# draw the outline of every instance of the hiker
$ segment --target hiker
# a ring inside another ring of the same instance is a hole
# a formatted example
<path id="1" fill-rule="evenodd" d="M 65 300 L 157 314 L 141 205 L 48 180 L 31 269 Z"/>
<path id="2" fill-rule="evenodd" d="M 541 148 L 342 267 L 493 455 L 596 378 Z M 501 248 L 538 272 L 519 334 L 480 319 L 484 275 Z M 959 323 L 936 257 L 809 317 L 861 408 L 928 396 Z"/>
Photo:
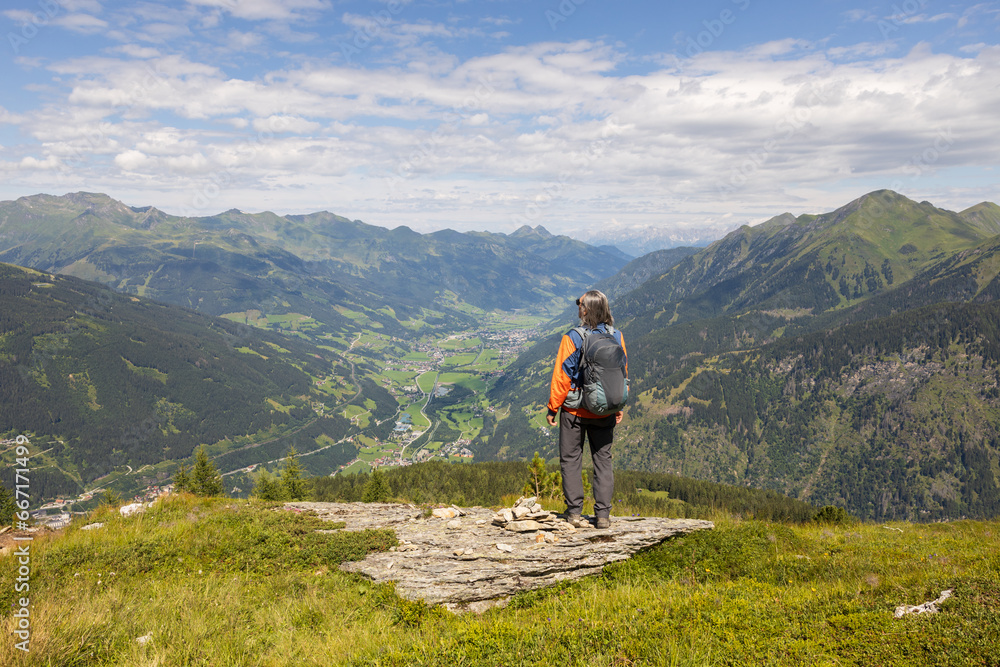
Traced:
<path id="1" fill-rule="evenodd" d="M 615 427 L 622 419 L 621 407 L 627 397 L 627 355 L 621 332 L 613 327 L 614 322 L 606 295 L 597 290 L 590 290 L 576 301 L 582 326 L 572 329 L 562 337 L 552 375 L 547 421 L 550 426 L 555 426 L 557 413 L 561 410 L 559 422 L 559 449 L 563 491 L 567 509 L 567 521 L 577 527 L 586 525 L 582 515 L 584 496 L 582 469 L 584 439 L 589 440 L 594 468 L 593 491 L 597 529 L 610 528 L 610 513 L 614 483 L 611 450 Z M 592 381 L 585 383 L 585 373 Z"/>

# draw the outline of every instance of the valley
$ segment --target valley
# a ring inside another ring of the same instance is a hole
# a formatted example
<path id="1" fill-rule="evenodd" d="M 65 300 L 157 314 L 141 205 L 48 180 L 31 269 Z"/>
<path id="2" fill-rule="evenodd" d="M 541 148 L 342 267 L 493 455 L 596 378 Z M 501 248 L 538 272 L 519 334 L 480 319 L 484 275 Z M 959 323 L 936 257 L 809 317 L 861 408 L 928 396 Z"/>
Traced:
<path id="1" fill-rule="evenodd" d="M 29 434 L 35 451 L 33 493 L 38 502 L 85 509 L 107 492 L 131 496 L 158 493 L 202 446 L 233 496 L 247 496 L 261 471 L 279 472 L 293 449 L 305 475 L 324 478 L 430 461 L 443 462 L 557 460 L 556 438 L 543 419 L 553 353 L 562 334 L 576 322 L 571 300 L 593 285 L 607 292 L 627 341 L 632 397 L 615 438 L 615 466 L 772 490 L 818 505 L 837 505 L 865 519 L 934 520 L 1000 514 L 1000 312 L 1000 207 L 986 201 L 955 213 L 881 189 L 827 213 L 777 216 L 759 225 L 741 227 L 705 248 L 672 248 L 635 258 L 526 226 L 512 233 L 388 230 L 324 212 L 297 217 L 232 210 L 205 218 L 176 218 L 147 207 L 130 207 L 99 194 L 38 195 L 0 204 L 0 259 L 31 266 L 0 265 L 0 438 Z"/>

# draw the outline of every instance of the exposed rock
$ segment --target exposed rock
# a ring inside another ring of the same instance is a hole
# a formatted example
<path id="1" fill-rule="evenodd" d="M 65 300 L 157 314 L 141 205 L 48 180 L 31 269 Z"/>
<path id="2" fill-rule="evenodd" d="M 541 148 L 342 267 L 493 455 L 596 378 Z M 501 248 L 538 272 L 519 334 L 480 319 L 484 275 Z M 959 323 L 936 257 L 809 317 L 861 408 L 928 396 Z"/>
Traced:
<path id="1" fill-rule="evenodd" d="M 513 508 L 503 508 L 495 514 L 492 519 L 493 524 L 514 532 L 530 532 L 540 530 L 565 530 L 567 526 L 572 527 L 558 519 L 557 515 L 542 508 L 537 502 L 537 498 L 533 497 L 527 498 L 521 497 L 515 502 Z"/>
<path id="2" fill-rule="evenodd" d="M 152 502 L 146 503 L 138 502 L 140 503 L 134 503 L 122 506 L 119 510 L 121 515 L 125 518 L 134 514 L 145 512 L 148 507 L 152 505 Z"/>
<path id="3" fill-rule="evenodd" d="M 895 618 L 900 618 L 905 615 L 912 614 L 936 613 L 939 611 L 936 605 L 939 605 L 952 596 L 953 591 L 950 589 L 942 591 L 941 595 L 937 599 L 916 606 L 904 605 L 897 607 L 894 613 Z"/>
<path id="4" fill-rule="evenodd" d="M 454 505 L 449 507 L 437 508 L 432 511 L 432 517 L 451 519 L 466 515 L 466 511 L 465 510 Z"/>
<path id="5" fill-rule="evenodd" d="M 504 528 L 505 530 L 517 532 L 533 532 L 541 530 L 545 527 L 543 524 L 533 520 L 527 520 L 527 519 L 508 523 Z"/>
<path id="6" fill-rule="evenodd" d="M 394 551 L 370 554 L 362 561 L 341 564 L 341 569 L 362 574 L 378 582 L 395 581 L 397 594 L 406 599 L 444 605 L 453 611 L 479 611 L 505 602 L 513 594 L 599 573 L 605 565 L 626 559 L 639 550 L 659 543 L 671 537 L 714 527 L 711 522 L 687 519 L 612 517 L 611 528 L 599 531 L 588 526 L 577 530 L 558 518 L 548 523 L 536 522 L 544 527 L 522 534 L 493 523 L 496 513 L 482 507 L 462 508 L 462 512 L 471 519 L 462 530 L 448 529 L 446 519 L 433 517 L 422 521 L 420 508 L 413 505 L 374 503 L 328 503 L 286 502 L 289 509 L 314 511 L 321 519 L 346 522 L 346 531 L 382 528 L 394 530 L 401 544 Z M 535 542 L 540 531 L 543 542 Z M 563 526 L 557 537 L 553 532 Z"/>
<path id="7" fill-rule="evenodd" d="M 104 527 L 104 523 L 99 522 L 97 523 L 93 523 L 85 525 L 80 528 L 82 530 L 89 530 L 98 529 Z"/>

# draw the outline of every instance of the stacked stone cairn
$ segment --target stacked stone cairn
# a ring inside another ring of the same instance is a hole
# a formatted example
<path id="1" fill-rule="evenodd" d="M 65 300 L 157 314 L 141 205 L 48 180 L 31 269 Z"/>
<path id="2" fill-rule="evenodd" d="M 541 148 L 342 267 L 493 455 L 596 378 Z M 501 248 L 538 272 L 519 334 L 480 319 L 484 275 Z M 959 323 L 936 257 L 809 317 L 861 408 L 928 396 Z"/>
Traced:
<path id="1" fill-rule="evenodd" d="M 493 524 L 506 530 L 521 533 L 536 532 L 535 538 L 537 543 L 548 542 L 554 543 L 559 540 L 553 533 L 558 531 L 575 532 L 575 528 L 570 524 L 558 518 L 556 514 L 543 509 L 541 505 L 537 503 L 537 497 L 521 497 L 514 503 L 513 507 L 501 509 L 493 516 Z"/>

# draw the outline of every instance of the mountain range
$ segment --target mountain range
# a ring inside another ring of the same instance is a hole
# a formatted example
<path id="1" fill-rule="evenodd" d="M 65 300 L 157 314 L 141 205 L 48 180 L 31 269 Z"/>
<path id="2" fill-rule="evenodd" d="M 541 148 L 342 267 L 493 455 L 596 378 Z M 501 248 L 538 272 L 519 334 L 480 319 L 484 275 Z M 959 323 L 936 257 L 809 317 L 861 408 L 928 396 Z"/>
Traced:
<path id="1" fill-rule="evenodd" d="M 829 213 L 779 216 L 755 227 L 742 226 L 705 248 L 673 248 L 632 259 L 613 247 L 595 247 L 530 226 L 506 234 L 388 230 L 326 213 L 291 216 L 233 210 L 203 218 L 178 218 L 94 194 L 38 195 L 0 204 L 0 259 L 29 268 L 0 266 L 0 359 L 5 404 L 0 434 L 26 428 L 55 442 L 41 457 L 37 484 L 51 495 L 122 479 L 126 468 L 132 485 L 160 480 L 199 443 L 230 470 L 280 457 L 291 444 L 310 450 L 310 469 L 320 473 L 355 457 L 354 434 L 389 432 L 401 405 L 386 389 L 393 360 L 414 353 L 416 341 L 474 329 L 488 312 L 555 315 L 537 341 L 492 381 L 485 399 L 466 386 L 441 399 L 425 416 L 457 439 L 462 428 L 446 419 L 469 401 L 491 408 L 468 435 L 477 459 L 527 459 L 536 451 L 555 457 L 554 435 L 541 420 L 557 339 L 574 323 L 566 302 L 591 285 L 605 290 L 629 345 L 632 396 L 614 450 L 619 466 L 776 490 L 815 504 L 837 504 L 867 518 L 935 519 L 1000 514 L 1000 299 L 1000 208 L 988 201 L 956 213 L 882 189 Z"/>
<path id="2" fill-rule="evenodd" d="M 994 350 L 1000 266 L 1000 207 L 988 202 L 955 213 L 884 190 L 870 193 L 832 212 L 818 215 L 780 215 L 758 226 L 740 228 L 613 300 L 613 314 L 626 336 L 634 402 L 627 408 L 616 445 L 616 458 L 623 467 L 675 472 L 701 478 L 775 489 L 817 504 L 838 504 L 869 518 L 936 518 L 1000 513 L 1000 403 L 997 399 L 1000 373 Z M 525 352 L 495 386 L 490 397 L 500 405 L 535 404 L 534 414 L 512 411 L 480 445 L 483 457 L 522 458 L 537 449 L 554 454 L 553 435 L 533 422 L 545 399 L 550 359 L 569 320 L 557 332 Z"/>
<path id="3" fill-rule="evenodd" d="M 268 212 L 251 214 L 234 209 L 213 216 L 189 218 L 168 215 L 152 207 L 132 207 L 102 194 L 80 192 L 63 196 L 37 195 L 0 203 L 0 261 L 101 282 L 121 291 L 189 307 L 213 316 L 256 310 L 265 316 L 298 312 L 346 332 L 357 330 L 345 311 L 360 312 L 392 333 L 406 331 L 399 323 L 424 316 L 425 310 L 439 312 L 438 323 L 459 327 L 470 321 L 456 305 L 463 303 L 481 309 L 524 309 L 543 312 L 620 269 L 630 258 L 614 248 L 597 248 L 564 236 L 553 236 L 541 227 L 524 227 L 510 235 L 446 230 L 421 235 L 404 226 L 389 230 L 325 212 L 283 216 Z"/>

